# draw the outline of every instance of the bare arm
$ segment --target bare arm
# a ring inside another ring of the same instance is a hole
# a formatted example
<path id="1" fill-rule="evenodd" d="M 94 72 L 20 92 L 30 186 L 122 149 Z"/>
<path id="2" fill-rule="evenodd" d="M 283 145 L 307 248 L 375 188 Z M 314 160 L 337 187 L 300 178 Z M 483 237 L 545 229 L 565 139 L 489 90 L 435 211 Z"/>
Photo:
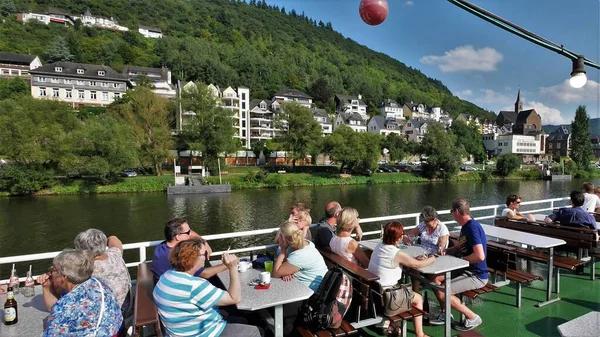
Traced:
<path id="1" fill-rule="evenodd" d="M 477 263 L 485 260 L 485 253 L 483 249 L 483 245 L 482 244 L 478 244 L 474 246 L 473 247 L 473 253 L 469 255 L 463 257 L 463 260 L 464 259 L 471 263 Z"/>
<path id="2" fill-rule="evenodd" d="M 120 239 L 119 240 L 117 236 L 112 236 L 108 237 L 108 244 L 107 244 L 109 248 L 118 248 L 122 253 L 123 251 L 123 245 Z"/>
<path id="3" fill-rule="evenodd" d="M 544 220 L 545 223 L 552 223 L 553 221 L 554 220 L 550 219 L 547 215 Z"/>
<path id="4" fill-rule="evenodd" d="M 43 274 L 37 277 L 37 283 L 42 285 L 43 295 L 43 299 L 46 311 L 50 312 L 52 307 L 58 300 L 58 295 L 54 292 L 49 274 Z"/>
<path id="5" fill-rule="evenodd" d="M 217 303 L 218 306 L 224 306 L 238 304 L 241 300 L 241 287 L 239 278 L 239 274 L 237 270 L 238 260 L 236 256 L 224 252 L 222 259 L 224 266 L 229 269 L 230 281 L 229 286 L 227 291 Z"/>
<path id="6" fill-rule="evenodd" d="M 228 269 L 224 264 L 220 264 L 222 265 L 213 266 L 205 268 L 199 276 L 205 279 L 208 279 L 213 276 L 219 273 Z"/>
<path id="7" fill-rule="evenodd" d="M 436 260 L 433 256 L 423 260 L 418 260 L 398 250 L 394 258 L 394 265 L 399 264 L 406 267 L 414 269 L 419 269 L 431 264 Z"/>
<path id="8" fill-rule="evenodd" d="M 272 275 L 277 278 L 281 278 L 288 275 L 292 275 L 299 271 L 299 268 L 293 265 L 286 261 L 287 255 L 286 251 L 287 247 L 281 247 L 281 251 L 275 262 L 273 267 L 273 271 Z"/>
<path id="9" fill-rule="evenodd" d="M 354 240 L 351 240 L 349 245 L 348 247 L 348 251 L 353 254 L 353 255 L 357 260 L 359 264 L 360 265 L 364 268 L 368 268 L 369 263 L 369 259 L 368 258 L 365 254 L 359 247 L 358 242 Z"/>
<path id="10" fill-rule="evenodd" d="M 363 232 L 361 226 L 360 228 L 360 224 L 356 224 L 358 225 L 355 228 L 356 235 L 356 239 L 357 241 L 361 241 L 363 236 Z"/>
<path id="11" fill-rule="evenodd" d="M 446 249 L 449 239 L 449 235 L 443 235 L 445 236 L 441 236 L 438 241 L 438 253 L 440 253 Z"/>

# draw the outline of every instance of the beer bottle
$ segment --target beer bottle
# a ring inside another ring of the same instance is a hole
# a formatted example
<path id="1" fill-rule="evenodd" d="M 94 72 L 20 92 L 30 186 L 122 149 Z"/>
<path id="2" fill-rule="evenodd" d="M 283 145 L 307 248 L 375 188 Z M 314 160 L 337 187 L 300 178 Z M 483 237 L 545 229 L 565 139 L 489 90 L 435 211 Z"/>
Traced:
<path id="1" fill-rule="evenodd" d="M 5 325 L 12 325 L 17 323 L 18 321 L 17 303 L 14 298 L 13 288 L 9 286 L 7 294 L 7 299 L 4 305 L 4 321 Z"/>

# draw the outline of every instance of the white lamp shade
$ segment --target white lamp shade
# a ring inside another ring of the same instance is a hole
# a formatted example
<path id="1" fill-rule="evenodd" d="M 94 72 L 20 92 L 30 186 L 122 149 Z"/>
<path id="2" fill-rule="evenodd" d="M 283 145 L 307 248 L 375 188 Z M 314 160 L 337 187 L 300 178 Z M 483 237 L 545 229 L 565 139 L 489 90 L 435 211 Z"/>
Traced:
<path id="1" fill-rule="evenodd" d="M 574 88 L 579 88 L 583 87 L 586 83 L 587 81 L 587 77 L 585 73 L 576 73 L 572 75 L 569 81 L 571 86 Z"/>

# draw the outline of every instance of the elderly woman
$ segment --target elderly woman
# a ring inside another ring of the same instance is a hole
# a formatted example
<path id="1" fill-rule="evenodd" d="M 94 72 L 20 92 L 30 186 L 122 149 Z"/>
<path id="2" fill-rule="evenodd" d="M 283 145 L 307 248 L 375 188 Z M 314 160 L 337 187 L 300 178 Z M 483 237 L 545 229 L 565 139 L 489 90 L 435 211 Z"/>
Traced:
<path id="1" fill-rule="evenodd" d="M 241 287 L 237 268 L 238 258 L 225 252 L 222 257 L 222 262 L 229 270 L 230 283 L 227 291 L 215 287 L 207 280 L 193 275 L 204 266 L 208 255 L 206 240 L 199 238 L 194 238 L 178 243 L 169 254 L 169 259 L 173 268 L 162 275 L 154 289 L 153 296 L 162 322 L 168 334 L 174 336 L 225 337 L 243 336 L 256 337 L 263 336 L 264 332 L 258 327 L 240 323 L 248 323 L 245 319 L 229 316 L 225 321 L 216 306 L 222 306 L 235 305 L 241 301 Z"/>
<path id="2" fill-rule="evenodd" d="M 391 222 L 386 224 L 384 228 L 382 241 L 374 249 L 370 259 L 368 270 L 379 277 L 379 281 L 384 300 L 384 314 L 389 317 L 410 310 L 411 306 L 422 309 L 423 305 L 423 298 L 419 293 L 413 292 L 407 287 L 398 284 L 402 278 L 403 266 L 413 269 L 417 269 L 422 268 L 434 262 L 436 258 L 430 257 L 419 260 L 411 257 L 396 246 L 401 242 L 404 235 L 404 229 L 402 224 L 398 222 Z M 425 336 L 422 325 L 422 317 L 415 317 L 414 322 L 416 335 L 420 337 Z"/>
<path id="3" fill-rule="evenodd" d="M 331 250 L 335 253 L 343 257 L 349 261 L 359 265 L 365 268 L 369 266 L 369 259 L 359 247 L 358 242 L 351 237 L 352 232 L 359 226 L 358 212 L 355 208 L 346 207 L 338 214 L 337 221 L 338 234 L 332 238 L 329 245 Z"/>
<path id="4" fill-rule="evenodd" d="M 441 223 L 440 223 L 437 212 L 432 206 L 425 206 L 422 211 L 421 216 L 423 220 L 418 226 L 405 233 L 405 242 L 408 237 L 417 236 L 420 238 L 422 247 L 427 249 L 431 252 L 441 254 L 448 247 L 449 237 L 449 232 L 447 226 Z"/>
<path id="5" fill-rule="evenodd" d="M 38 277 L 38 283 L 42 284 L 44 302 L 50 310 L 50 315 L 48 319 L 48 326 L 43 336 L 74 336 L 94 336 L 103 337 L 116 336 L 121 326 L 123 319 L 119 305 L 116 298 L 111 289 L 102 281 L 92 276 L 94 265 L 92 258 L 83 251 L 71 249 L 65 249 L 55 257 L 49 272 Z"/>
<path id="6" fill-rule="evenodd" d="M 74 241 L 75 248 L 81 250 L 85 251 L 92 255 L 94 259 L 94 269 L 93 276 L 103 281 L 112 289 L 118 300 L 119 305 L 123 306 L 124 302 L 131 287 L 131 279 L 127 268 L 123 259 L 123 247 L 121 241 L 115 236 L 111 236 L 107 238 L 103 232 L 97 229 L 89 229 L 78 234 Z"/>
<path id="7" fill-rule="evenodd" d="M 535 217 L 532 215 L 524 215 L 517 210 L 520 208 L 521 201 L 521 197 L 517 195 L 513 194 L 508 196 L 506 200 L 506 208 L 502 212 L 502 216 L 514 220 L 522 220 L 535 221 Z"/>

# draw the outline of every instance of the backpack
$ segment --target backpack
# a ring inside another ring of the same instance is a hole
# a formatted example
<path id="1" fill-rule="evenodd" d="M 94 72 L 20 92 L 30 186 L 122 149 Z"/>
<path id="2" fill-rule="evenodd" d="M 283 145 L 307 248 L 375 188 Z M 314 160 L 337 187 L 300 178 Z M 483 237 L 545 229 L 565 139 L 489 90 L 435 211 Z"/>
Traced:
<path id="1" fill-rule="evenodd" d="M 317 331 L 330 328 L 339 328 L 346 312 L 350 305 L 352 298 L 352 283 L 346 274 L 340 268 L 336 267 L 327 272 L 323 278 L 317 291 L 307 300 L 303 303 L 299 309 L 298 318 L 298 323 L 312 331 Z"/>

